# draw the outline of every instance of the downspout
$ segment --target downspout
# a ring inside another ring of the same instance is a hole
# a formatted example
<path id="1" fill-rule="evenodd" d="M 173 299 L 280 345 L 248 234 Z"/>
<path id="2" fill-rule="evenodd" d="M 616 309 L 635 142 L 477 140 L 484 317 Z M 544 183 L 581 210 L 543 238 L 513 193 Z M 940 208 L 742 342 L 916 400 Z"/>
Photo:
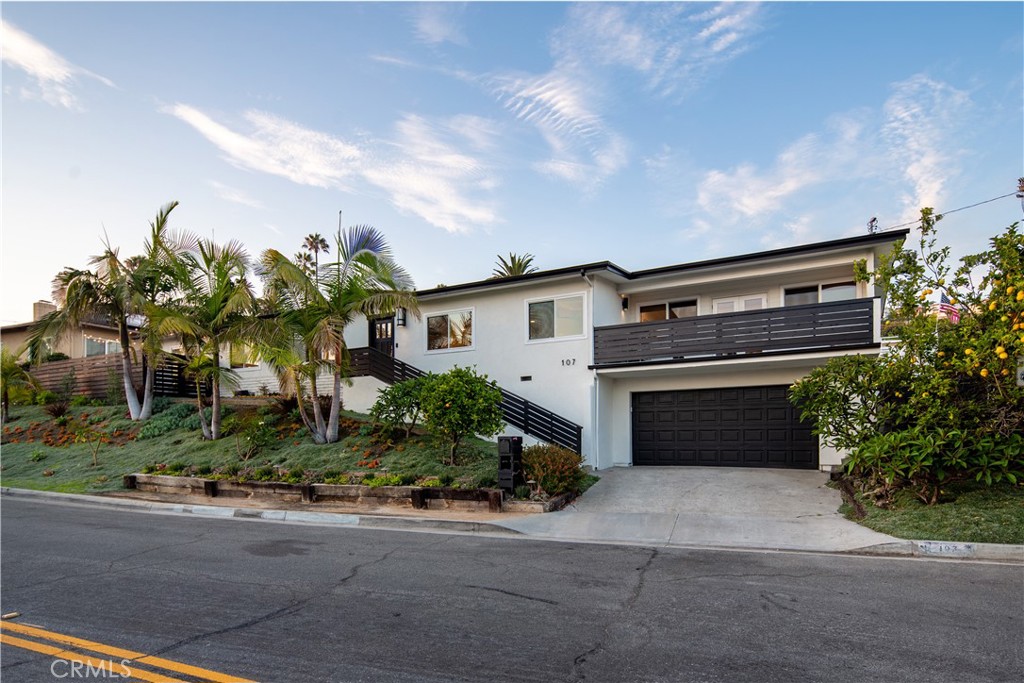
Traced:
<path id="1" fill-rule="evenodd" d="M 599 384 L 596 368 L 592 372 L 593 385 L 590 394 L 590 433 L 591 451 L 593 455 L 593 469 L 598 471 L 600 463 L 600 443 L 598 423 L 600 399 Z M 595 309 L 594 282 L 584 269 L 581 269 L 580 274 L 588 285 L 590 289 L 589 304 L 590 313 L 589 320 L 591 331 L 588 354 L 589 358 L 588 366 L 592 367 L 594 363 L 594 331 Z"/>

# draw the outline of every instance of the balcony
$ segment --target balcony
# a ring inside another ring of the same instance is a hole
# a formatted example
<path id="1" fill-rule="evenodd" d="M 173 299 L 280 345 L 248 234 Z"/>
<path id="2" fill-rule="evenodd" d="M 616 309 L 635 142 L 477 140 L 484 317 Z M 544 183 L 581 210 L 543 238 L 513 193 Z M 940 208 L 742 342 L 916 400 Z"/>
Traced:
<path id="1" fill-rule="evenodd" d="M 844 301 L 703 316 L 669 320 L 598 327 L 594 331 L 594 367 L 598 369 L 619 366 L 689 362 L 736 358 L 740 356 L 794 353 L 877 346 L 875 299 L 857 299 Z"/>

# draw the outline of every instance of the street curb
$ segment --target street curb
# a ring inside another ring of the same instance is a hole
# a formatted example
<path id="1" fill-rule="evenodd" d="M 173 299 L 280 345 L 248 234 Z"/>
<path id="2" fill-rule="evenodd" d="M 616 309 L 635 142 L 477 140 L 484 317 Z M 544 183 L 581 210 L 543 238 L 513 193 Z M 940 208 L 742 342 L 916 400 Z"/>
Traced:
<path id="1" fill-rule="evenodd" d="M 4 487 L 0 487 L 0 500 L 5 497 L 48 499 L 64 503 L 165 514 L 183 514 L 226 519 L 230 518 L 410 531 L 443 531 L 455 533 L 481 533 L 529 538 L 529 534 L 497 524 L 484 522 L 329 512 L 222 507 L 218 506 L 158 502 Z M 892 542 L 845 550 L 817 551 L 836 554 L 887 557 L 908 557 L 1012 563 L 1024 565 L 1024 545 L 915 540 L 899 540 Z M 731 546 L 698 546 L 751 551 L 780 549 Z M 544 538 L 551 541 L 602 542 L 573 539 Z"/>
<path id="2" fill-rule="evenodd" d="M 1001 562 L 1024 564 L 1024 545 L 981 543 L 968 543 L 944 541 L 916 540 L 901 540 L 894 542 L 881 544 L 854 549 L 846 552 L 852 554 L 883 556 L 897 556 Z"/>
<path id="3" fill-rule="evenodd" d="M 462 533 L 483 533 L 516 536 L 522 536 L 521 532 L 498 525 L 483 522 L 344 513 L 309 511 L 243 508 L 119 499 L 83 494 L 72 494 L 5 487 L 0 487 L 0 501 L 4 497 L 46 499 L 72 504 L 166 514 L 189 514 L 198 516 L 220 518 L 255 519 L 272 521 L 411 531 L 437 530 Z"/>

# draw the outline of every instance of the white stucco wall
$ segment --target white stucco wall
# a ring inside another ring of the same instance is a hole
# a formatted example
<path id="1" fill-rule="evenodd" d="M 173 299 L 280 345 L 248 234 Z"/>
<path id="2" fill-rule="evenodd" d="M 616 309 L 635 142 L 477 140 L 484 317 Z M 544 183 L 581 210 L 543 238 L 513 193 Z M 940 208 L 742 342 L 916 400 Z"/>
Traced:
<path id="1" fill-rule="evenodd" d="M 443 372 L 455 366 L 473 367 L 506 389 L 583 426 L 583 454 L 586 459 L 593 450 L 592 441 L 590 389 L 594 372 L 588 369 L 592 353 L 591 286 L 584 277 L 576 276 L 564 280 L 506 288 L 494 288 L 467 294 L 421 299 L 419 319 L 409 315 L 406 327 L 396 327 L 396 357 L 424 371 Z M 574 294 L 585 296 L 583 334 L 580 338 L 528 341 L 527 302 L 534 299 Z M 465 308 L 473 309 L 473 348 L 427 351 L 427 316 Z M 521 435 L 509 426 L 507 434 Z"/>

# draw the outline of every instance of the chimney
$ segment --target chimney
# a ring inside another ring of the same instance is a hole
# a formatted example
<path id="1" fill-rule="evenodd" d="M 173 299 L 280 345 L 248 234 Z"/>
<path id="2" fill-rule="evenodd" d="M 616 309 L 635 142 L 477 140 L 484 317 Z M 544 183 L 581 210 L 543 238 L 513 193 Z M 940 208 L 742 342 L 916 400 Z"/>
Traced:
<path id="1" fill-rule="evenodd" d="M 57 307 L 52 302 L 41 300 L 33 303 L 33 321 L 37 321 L 47 314 L 55 311 Z"/>

